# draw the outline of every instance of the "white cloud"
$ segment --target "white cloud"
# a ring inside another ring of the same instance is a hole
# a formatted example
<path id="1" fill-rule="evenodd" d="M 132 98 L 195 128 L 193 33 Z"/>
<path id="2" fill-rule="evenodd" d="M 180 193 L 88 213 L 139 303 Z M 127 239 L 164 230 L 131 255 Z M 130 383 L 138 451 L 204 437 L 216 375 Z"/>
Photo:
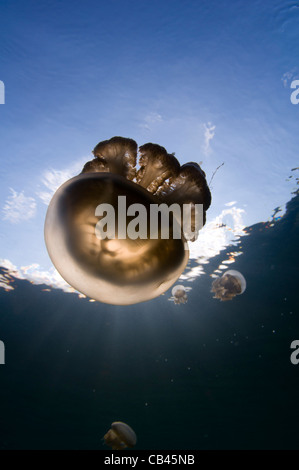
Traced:
<path id="1" fill-rule="evenodd" d="M 15 189 L 10 188 L 11 194 L 7 199 L 5 204 L 2 209 L 3 213 L 3 220 L 7 220 L 12 223 L 17 223 L 31 219 L 35 216 L 36 212 L 36 203 L 34 198 L 25 196 L 23 191 L 19 193 L 14 190 Z"/>
<path id="2" fill-rule="evenodd" d="M 203 124 L 204 130 L 204 142 L 203 147 L 202 145 L 204 155 L 206 156 L 210 154 L 211 150 L 210 144 L 215 135 L 215 132 L 216 126 L 211 124 L 210 122 Z"/>
<path id="3" fill-rule="evenodd" d="M 82 170 L 83 166 L 87 161 L 92 159 L 91 155 L 90 157 L 85 157 L 78 161 L 68 168 L 60 170 L 54 169 L 49 169 L 45 171 L 42 177 L 42 183 L 45 188 L 36 193 L 43 202 L 48 205 L 53 195 L 60 186 L 69 179 L 79 174 Z"/>
<path id="4" fill-rule="evenodd" d="M 0 259 L 0 266 L 7 271 L 7 275 L 1 278 L 0 288 L 13 289 L 13 285 L 9 276 L 11 276 L 18 279 L 27 280 L 34 284 L 39 285 L 44 284 L 50 287 L 61 289 L 66 292 L 71 293 L 77 292 L 71 286 L 64 281 L 64 280 L 56 270 L 54 267 L 49 270 L 42 270 L 40 266 L 36 263 L 26 266 L 16 267 L 11 261 L 7 259 Z M 7 281 L 5 285 L 5 277 Z"/>
<path id="5" fill-rule="evenodd" d="M 42 270 L 39 264 L 34 263 L 27 266 L 23 266 L 19 269 L 19 273 L 23 276 L 23 278 L 28 280 L 36 284 L 46 284 L 52 287 L 58 288 L 63 290 L 66 292 L 76 292 L 60 275 L 54 267 L 49 270 Z"/>
<path id="6" fill-rule="evenodd" d="M 244 226 L 242 215 L 245 211 L 236 207 L 233 207 L 229 209 L 225 209 L 215 218 L 204 226 L 202 230 L 199 233 L 198 239 L 194 242 L 189 242 L 190 258 L 197 259 L 202 257 L 208 259 L 217 255 L 230 244 L 239 237 L 245 234 L 244 232 L 245 224 Z"/>
<path id="7" fill-rule="evenodd" d="M 246 235 L 244 229 L 245 227 L 242 216 L 245 211 L 236 207 L 232 207 L 228 209 L 225 209 L 215 218 L 211 222 L 207 223 L 199 233 L 198 239 L 194 242 L 189 242 L 190 258 L 196 261 L 200 267 L 205 264 L 208 264 L 210 259 L 220 254 L 220 252 L 229 246 L 239 244 L 239 238 Z M 186 269 L 180 279 L 191 281 L 200 275 L 204 274 L 204 270 L 194 266 Z"/>
<path id="8" fill-rule="evenodd" d="M 144 121 L 144 122 L 140 124 L 140 127 L 147 130 L 151 130 L 153 126 L 154 125 L 163 121 L 162 117 L 159 113 L 153 112 L 152 112 L 145 116 Z"/>
<path id="9" fill-rule="evenodd" d="M 236 204 L 238 202 L 236 201 L 232 201 L 230 202 L 229 202 L 223 205 L 227 206 L 225 207 L 230 207 Z"/>
<path id="10" fill-rule="evenodd" d="M 283 75 L 281 79 L 285 88 L 289 88 L 292 81 L 298 74 L 297 73 L 297 68 L 293 68 L 292 70 L 285 73 Z"/>

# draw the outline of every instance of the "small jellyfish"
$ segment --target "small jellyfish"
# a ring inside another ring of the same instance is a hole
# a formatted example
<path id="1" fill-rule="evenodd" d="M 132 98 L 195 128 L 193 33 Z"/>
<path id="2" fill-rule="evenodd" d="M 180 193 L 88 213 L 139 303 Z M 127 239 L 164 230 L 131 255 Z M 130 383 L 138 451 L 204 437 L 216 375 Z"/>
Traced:
<path id="1" fill-rule="evenodd" d="M 233 270 L 227 270 L 222 276 L 217 278 L 212 284 L 211 292 L 215 293 L 214 298 L 220 299 L 221 301 L 225 301 L 232 300 L 236 295 L 240 295 L 245 291 L 246 287 L 246 281 L 244 277 L 240 272 Z"/>
<path id="2" fill-rule="evenodd" d="M 206 181 L 205 174 L 198 164 L 190 162 L 181 166 L 176 157 L 157 144 L 147 143 L 139 148 L 139 170 L 136 169 L 138 147 L 134 140 L 121 137 L 114 137 L 98 144 L 93 151 L 94 159 L 85 164 L 81 174 L 65 182 L 55 193 L 49 205 L 45 223 L 45 242 L 50 257 L 58 272 L 73 288 L 92 299 L 115 305 L 129 305 L 155 298 L 167 291 L 177 280 L 186 267 L 189 255 L 187 239 L 193 241 L 200 227 L 196 223 L 195 205 L 202 205 L 202 223 L 205 224 L 205 214 L 211 203 L 211 195 Z M 172 205 L 182 208 L 179 217 L 170 217 L 166 227 L 171 235 L 179 230 L 180 239 L 173 236 L 165 237 L 161 236 L 161 227 L 156 228 L 156 236 L 151 236 L 149 215 L 153 205 L 161 207 L 161 213 Z M 128 236 L 129 226 L 133 223 L 138 226 L 133 214 L 128 212 L 127 207 L 139 211 L 136 206 L 145 208 L 147 227 L 145 236 L 139 236 L 136 240 Z M 96 230 L 100 222 L 104 227 L 105 213 L 97 213 L 99 207 L 113 208 L 115 236 L 106 238 L 98 236 Z M 186 204 L 190 209 L 188 214 L 191 229 L 189 233 L 182 230 L 181 218 Z M 124 198 L 126 206 L 119 206 Z"/>
<path id="3" fill-rule="evenodd" d="M 185 287 L 182 285 L 177 285 L 173 287 L 172 291 L 172 295 L 174 299 L 174 303 L 177 304 L 183 304 L 187 303 L 188 298 L 186 292 Z"/>
<path id="4" fill-rule="evenodd" d="M 128 447 L 131 448 L 135 446 L 137 440 L 136 435 L 132 428 L 128 425 L 122 422 L 118 421 L 111 424 L 111 429 L 105 434 L 104 438 L 105 444 L 109 446 L 114 450 L 122 450 Z"/>

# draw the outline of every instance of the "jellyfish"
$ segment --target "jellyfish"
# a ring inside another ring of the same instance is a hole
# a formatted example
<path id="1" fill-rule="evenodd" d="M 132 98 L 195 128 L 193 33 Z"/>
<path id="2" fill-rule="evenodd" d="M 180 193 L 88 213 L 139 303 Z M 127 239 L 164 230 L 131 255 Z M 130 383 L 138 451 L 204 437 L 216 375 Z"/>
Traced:
<path id="1" fill-rule="evenodd" d="M 187 242 L 187 235 L 182 232 L 179 217 L 170 217 L 167 226 L 170 236 L 165 238 L 161 237 L 161 225 L 156 228 L 155 236 L 151 235 L 150 218 L 152 205 L 161 206 L 161 214 L 171 203 L 180 208 L 187 203 L 190 208 L 191 233 L 195 226 L 193 240 L 197 237 L 194 206 L 200 204 L 203 209 L 203 225 L 205 221 L 205 214 L 211 203 L 211 195 L 206 181 L 205 174 L 198 164 L 191 162 L 181 166 L 175 156 L 167 153 L 165 148 L 157 144 L 147 143 L 139 148 L 139 164 L 136 170 L 138 149 L 137 144 L 132 138 L 114 137 L 96 145 L 93 151 L 94 158 L 85 164 L 81 173 L 67 181 L 56 191 L 49 205 L 45 222 L 45 243 L 52 262 L 62 277 L 75 289 L 90 298 L 105 303 L 117 305 L 130 305 L 149 300 L 159 296 L 169 289 L 181 275 L 187 265 L 189 254 Z M 138 225 L 131 212 L 125 211 L 127 207 L 141 212 L 140 206 L 146 210 L 146 233 L 134 239 L 128 236 L 126 231 L 133 224 Z M 97 232 L 100 223 L 102 229 L 108 226 L 110 210 L 114 213 L 113 225 L 116 234 L 106 238 Z M 119 204 L 125 195 L 126 207 Z M 171 234 L 180 231 L 181 237 L 175 237 Z M 108 209 L 97 213 L 99 207 Z"/>
<path id="2" fill-rule="evenodd" d="M 212 284 L 211 292 L 215 293 L 214 298 L 220 299 L 222 301 L 226 301 L 231 300 L 237 295 L 244 293 L 246 286 L 246 281 L 244 277 L 240 272 L 233 270 L 227 270 L 222 276 L 217 278 Z"/>
<path id="3" fill-rule="evenodd" d="M 174 299 L 174 303 L 177 304 L 183 304 L 187 303 L 188 299 L 186 291 L 184 286 L 182 285 L 177 285 L 172 288 L 172 295 Z"/>
<path id="4" fill-rule="evenodd" d="M 109 446 L 114 450 L 122 450 L 128 447 L 133 448 L 136 444 L 137 439 L 135 433 L 131 427 L 125 423 L 119 421 L 111 423 L 111 429 L 105 434 L 104 439 L 105 443 Z"/>

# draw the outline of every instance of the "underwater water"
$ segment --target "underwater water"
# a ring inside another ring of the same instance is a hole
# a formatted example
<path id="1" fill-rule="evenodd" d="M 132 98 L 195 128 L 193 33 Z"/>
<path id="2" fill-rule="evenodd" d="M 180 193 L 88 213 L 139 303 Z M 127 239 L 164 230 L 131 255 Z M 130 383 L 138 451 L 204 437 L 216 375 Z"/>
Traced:
<path id="1" fill-rule="evenodd" d="M 246 229 L 247 235 L 241 239 L 243 253 L 232 266 L 245 275 L 248 289 L 228 303 L 212 298 L 210 275 L 221 260 L 235 250 L 235 246 L 229 247 L 205 266 L 205 274 L 194 281 L 186 304 L 177 305 L 167 300 L 167 294 L 144 303 L 121 308 L 81 299 L 77 295 L 30 284 L 27 280 L 9 279 L 15 290 L 7 292 L 0 290 L 0 332 L 6 348 L 6 365 L 1 368 L 0 405 L 0 449 L 107 449 L 101 440 L 113 421 L 120 420 L 128 423 L 137 432 L 137 449 L 298 449 L 298 435 L 296 417 L 298 413 L 299 367 L 290 362 L 292 340 L 298 339 L 299 327 L 297 285 L 299 218 L 299 195 L 295 194 L 282 218 L 275 222 L 260 223 Z M 1 268 L 2 275 L 9 274 Z"/>

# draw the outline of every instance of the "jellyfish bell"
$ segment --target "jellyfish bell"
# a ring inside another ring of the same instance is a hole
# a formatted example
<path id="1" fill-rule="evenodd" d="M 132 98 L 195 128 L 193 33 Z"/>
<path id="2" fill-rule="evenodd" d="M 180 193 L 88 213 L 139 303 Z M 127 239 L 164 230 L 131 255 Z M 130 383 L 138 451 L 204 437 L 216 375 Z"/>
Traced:
<path id="1" fill-rule="evenodd" d="M 172 293 L 173 299 L 175 304 L 183 304 L 187 303 L 188 298 L 186 292 L 185 287 L 182 285 L 177 285 L 172 288 Z"/>
<path id="2" fill-rule="evenodd" d="M 142 240 L 120 239 L 98 239 L 95 230 L 99 218 L 95 216 L 96 207 L 102 203 L 108 203 L 115 208 L 115 218 L 118 219 L 118 195 L 125 195 L 128 203 L 137 201 L 147 207 L 156 202 L 155 197 L 136 184 L 118 176 L 105 173 L 86 173 L 67 181 L 55 194 L 49 206 L 45 227 L 45 238 L 48 251 L 54 265 L 65 280 L 76 289 L 91 298 L 102 302 L 120 305 L 132 304 L 148 300 L 158 296 L 170 288 L 185 268 L 188 261 L 188 252 L 182 239 L 146 239 Z"/>
<path id="3" fill-rule="evenodd" d="M 74 288 L 92 299 L 116 305 L 127 305 L 149 300 L 162 294 L 172 286 L 186 267 L 189 254 L 183 232 L 179 238 L 172 237 L 162 238 L 160 225 L 156 231 L 156 236 L 152 236 L 149 217 L 152 205 L 163 205 L 169 195 L 171 201 L 182 204 L 195 198 L 196 202 L 201 201 L 206 210 L 210 203 L 210 194 L 202 170 L 181 171 L 182 167 L 173 155 L 169 155 L 164 148 L 155 144 L 146 144 L 140 148 L 140 169 L 136 171 L 137 144 L 133 140 L 120 137 L 115 137 L 107 141 L 100 142 L 93 151 L 95 158 L 85 164 L 82 173 L 64 183 L 55 193 L 49 205 L 45 223 L 45 240 L 49 255 L 54 265 L 63 278 Z M 141 206 L 146 210 L 146 235 L 134 239 L 127 235 L 130 225 L 136 223 L 119 203 L 124 196 L 126 201 L 126 207 Z M 114 215 L 112 226 L 115 230 L 114 236 L 105 238 L 98 236 L 97 228 L 99 222 L 103 222 L 103 213 L 97 213 L 98 207 L 105 207 L 108 216 L 111 207 Z M 170 235 L 181 230 L 180 221 L 174 216 L 167 222 Z"/>
<path id="4" fill-rule="evenodd" d="M 137 441 L 136 435 L 132 428 L 124 422 L 119 421 L 117 422 L 113 422 L 110 429 L 104 436 L 104 440 L 106 445 L 110 446 L 114 450 L 122 450 L 128 447 L 131 448 L 135 446 Z"/>
<path id="5" fill-rule="evenodd" d="M 214 298 L 220 299 L 222 301 L 226 301 L 231 300 L 237 295 L 241 295 L 246 289 L 246 281 L 243 275 L 239 272 L 235 270 L 227 270 L 222 276 L 217 278 L 212 284 L 211 292 L 215 293 Z"/>
<path id="6" fill-rule="evenodd" d="M 183 294 L 184 292 L 185 294 L 185 287 L 182 285 L 176 285 L 172 288 L 172 292 L 171 290 L 173 296 L 177 295 L 179 296 Z"/>
<path id="7" fill-rule="evenodd" d="M 227 275 L 233 276 L 239 282 L 241 289 L 240 294 L 244 293 L 246 289 L 246 282 L 245 278 L 239 271 L 233 270 L 229 270 L 224 273 Z"/>

